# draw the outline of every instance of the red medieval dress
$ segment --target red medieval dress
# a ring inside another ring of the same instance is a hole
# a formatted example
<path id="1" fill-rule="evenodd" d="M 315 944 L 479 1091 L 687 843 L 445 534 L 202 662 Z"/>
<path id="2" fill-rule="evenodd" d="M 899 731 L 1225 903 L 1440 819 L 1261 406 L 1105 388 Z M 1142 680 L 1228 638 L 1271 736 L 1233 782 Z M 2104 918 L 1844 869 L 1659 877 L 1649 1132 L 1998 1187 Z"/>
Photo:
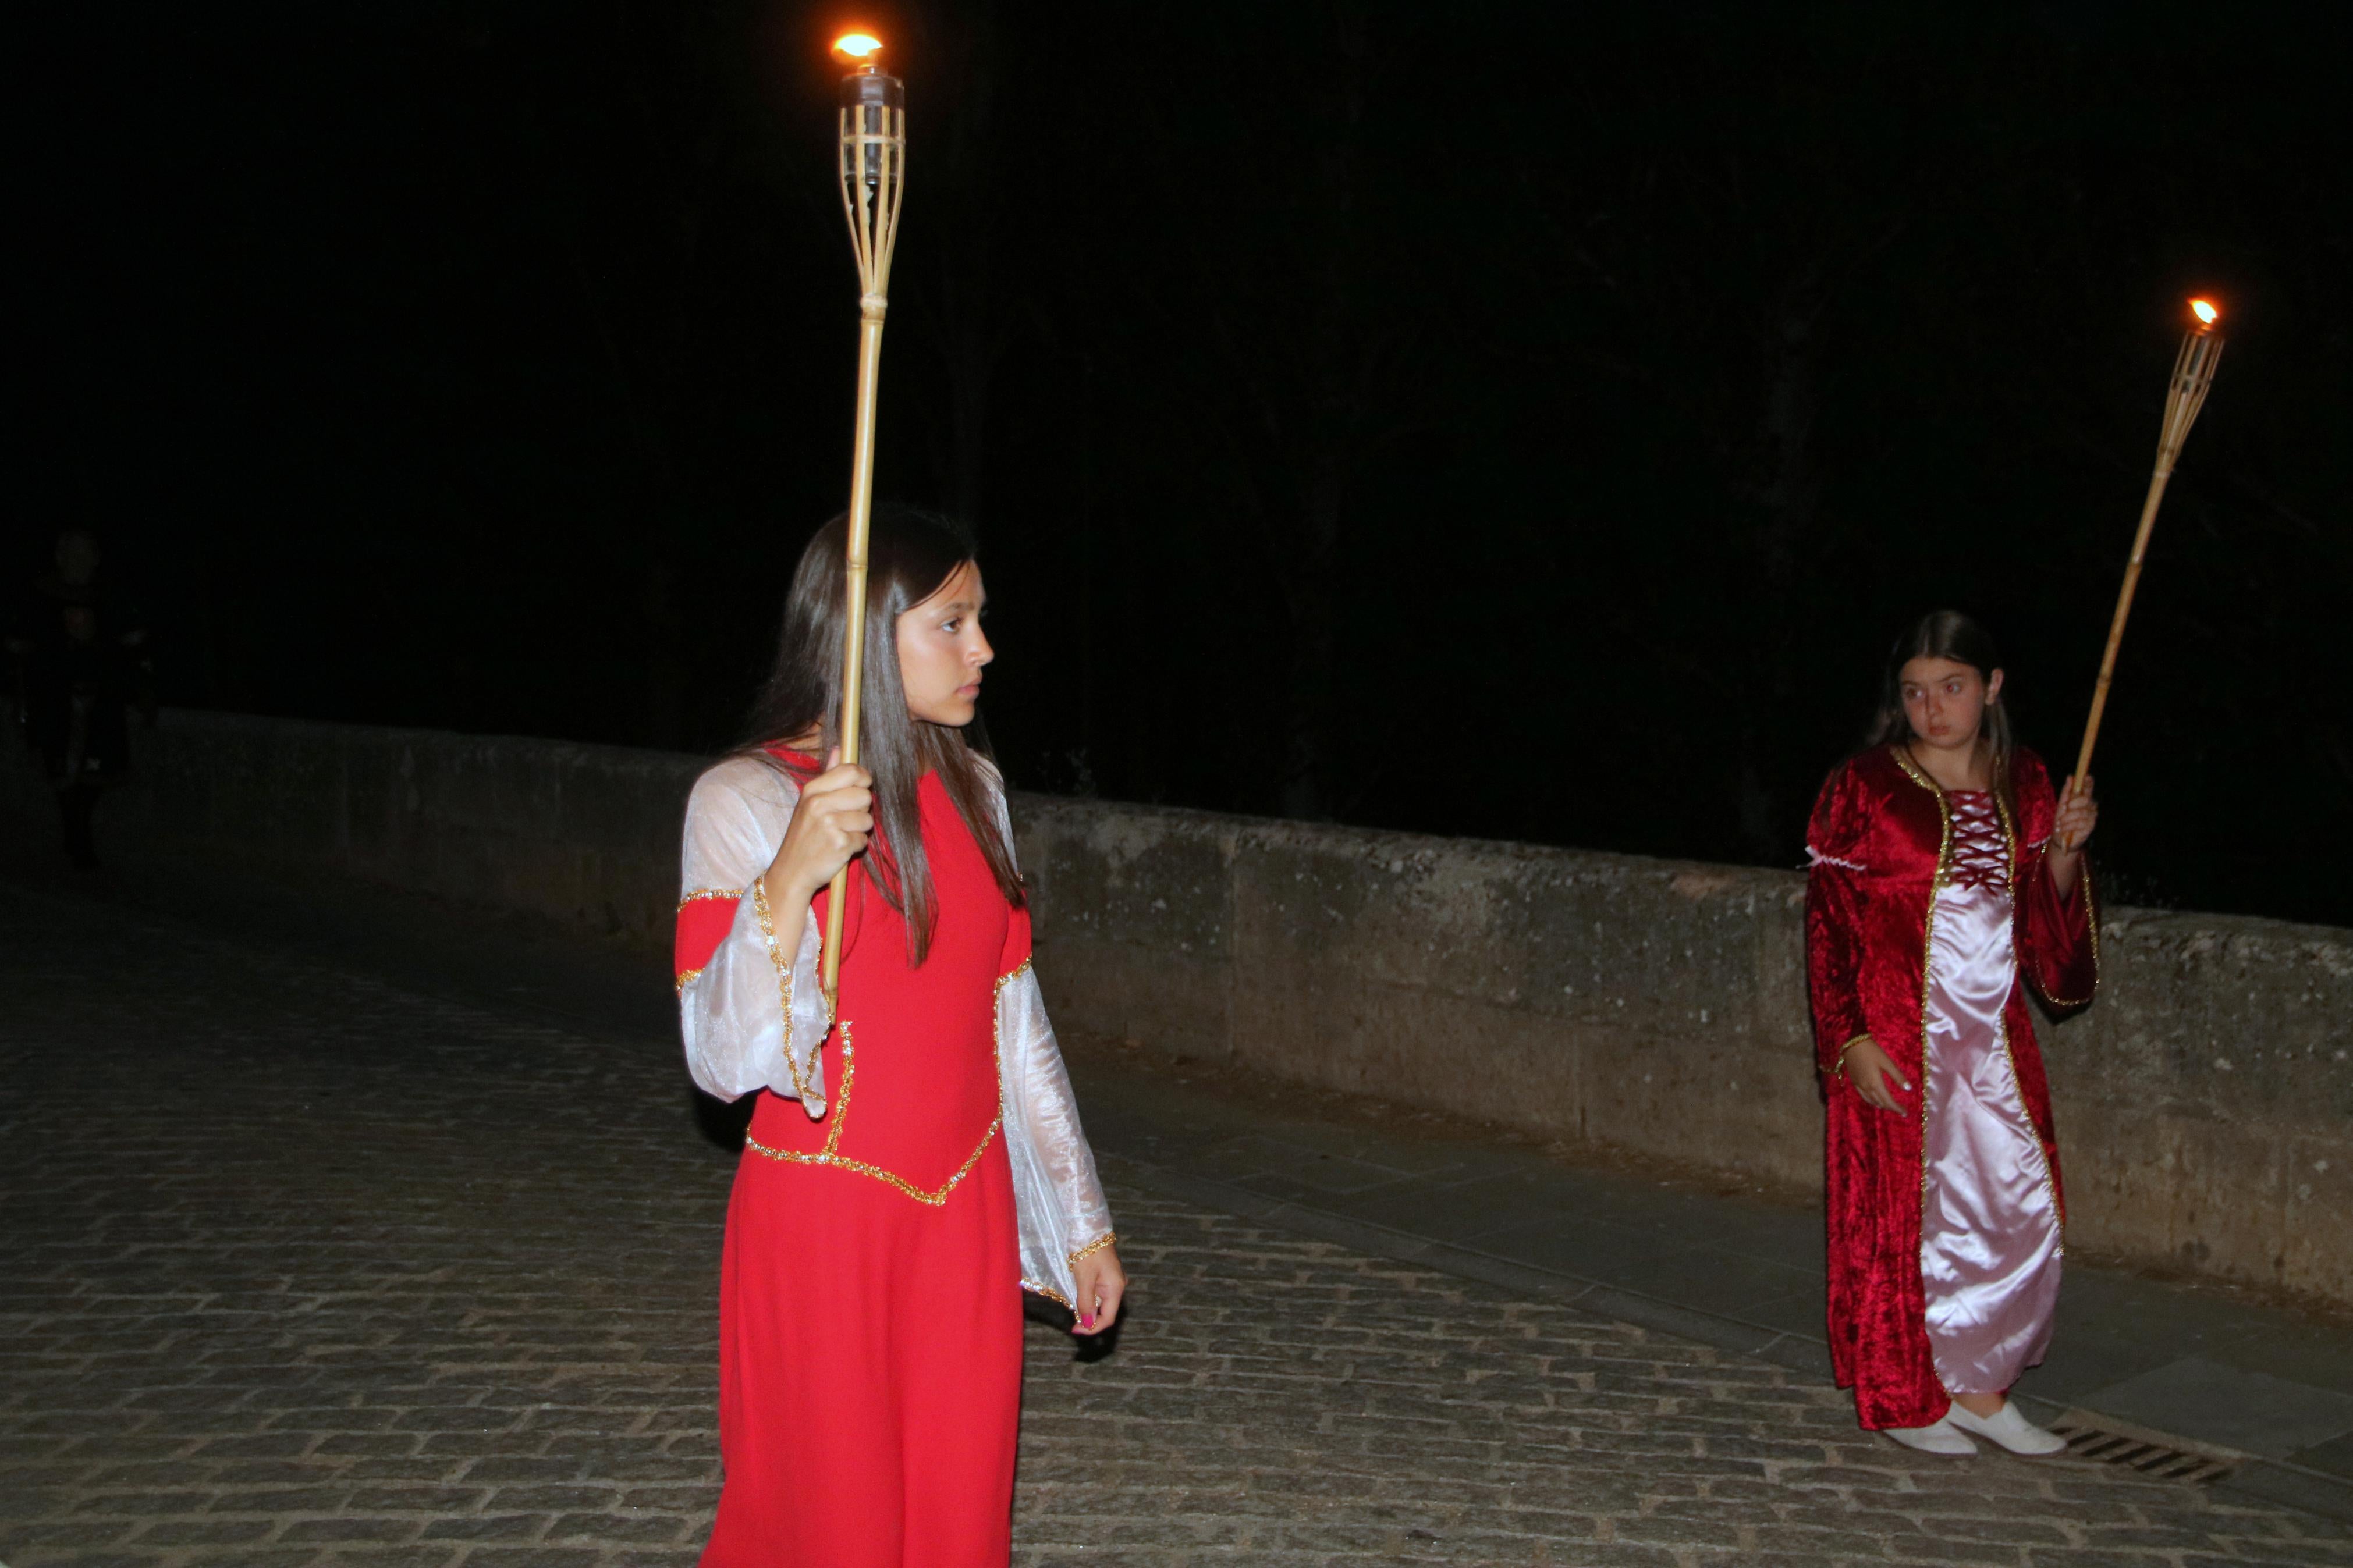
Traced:
<path id="1" fill-rule="evenodd" d="M 1008 904 L 970 829 L 935 774 L 921 781 L 918 811 L 937 911 L 925 962 L 910 968 L 905 920 L 854 872 L 845 932 L 829 1098 L 817 1052 L 828 1028 L 812 967 L 828 895 L 820 893 L 803 933 L 776 932 L 756 879 L 772 857 L 815 759 L 777 752 L 789 773 L 742 758 L 706 773 L 690 806 L 678 962 L 689 1061 L 702 1086 L 724 1096 L 758 1092 L 727 1215 L 720 1291 L 720 1441 L 725 1480 L 702 1568 L 999 1568 L 1008 1562 L 1020 1386 L 1023 1286 L 1068 1299 L 1072 1262 L 1109 1240 L 1108 1220 L 1052 1042 L 1039 1008 L 1008 1009 L 1009 991 L 1029 995 L 1029 915 Z M 1058 1237 L 1071 1225 L 1097 1226 L 1030 1275 L 1032 1215 L 1017 1215 L 1017 1164 L 1053 1214 L 1041 1223 Z"/>
<path id="2" fill-rule="evenodd" d="M 2047 1348 L 2059 1282 L 2063 1201 L 2047 1081 L 2026 1001 L 2029 984 L 2055 1011 L 2087 1005 L 2097 984 L 2097 920 L 2088 866 L 2069 898 L 2062 900 L 2044 864 L 2057 805 L 2045 765 L 2022 749 L 2011 763 L 2011 795 L 1942 790 L 1899 744 L 1865 752 L 1839 768 L 1821 791 L 1809 830 L 1808 975 L 1818 1060 L 1827 1089 L 1828 1331 L 1837 1381 L 1853 1389 L 1862 1427 L 1925 1427 L 1945 1415 L 1951 1393 L 2003 1393 Z M 1867 1106 L 1838 1069 L 1843 1047 L 1867 1034 L 1915 1089 L 1890 1087 L 1912 1115 Z"/>

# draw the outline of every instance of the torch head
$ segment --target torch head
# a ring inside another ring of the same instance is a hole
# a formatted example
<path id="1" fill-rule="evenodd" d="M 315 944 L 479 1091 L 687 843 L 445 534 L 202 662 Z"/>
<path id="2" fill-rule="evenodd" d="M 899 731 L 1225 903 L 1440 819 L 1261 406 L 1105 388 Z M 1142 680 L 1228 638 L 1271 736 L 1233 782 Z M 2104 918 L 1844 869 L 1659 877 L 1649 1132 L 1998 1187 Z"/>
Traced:
<path id="1" fill-rule="evenodd" d="M 882 70 L 877 58 L 883 46 L 872 35 L 852 32 L 835 41 L 834 55 L 853 68 L 841 80 L 839 101 L 839 155 L 845 210 L 864 287 L 863 307 L 870 320 L 879 321 L 883 309 L 904 173 L 906 137 L 903 87 L 899 79 Z"/>
<path id="2" fill-rule="evenodd" d="M 871 184 L 880 176 L 881 162 L 871 155 L 882 142 L 902 142 L 903 136 L 903 87 L 899 79 L 882 70 L 879 59 L 884 45 L 871 34 L 853 31 L 837 39 L 831 48 L 835 58 L 853 68 L 841 80 L 839 100 L 842 113 L 846 178 Z M 870 153 L 862 174 L 852 149 L 855 142 L 866 141 Z"/>
<path id="3" fill-rule="evenodd" d="M 2188 303 L 2194 323 L 2192 331 L 2200 336 L 2215 331 L 2222 314 L 2214 301 L 2202 298 L 2192 298 Z"/>

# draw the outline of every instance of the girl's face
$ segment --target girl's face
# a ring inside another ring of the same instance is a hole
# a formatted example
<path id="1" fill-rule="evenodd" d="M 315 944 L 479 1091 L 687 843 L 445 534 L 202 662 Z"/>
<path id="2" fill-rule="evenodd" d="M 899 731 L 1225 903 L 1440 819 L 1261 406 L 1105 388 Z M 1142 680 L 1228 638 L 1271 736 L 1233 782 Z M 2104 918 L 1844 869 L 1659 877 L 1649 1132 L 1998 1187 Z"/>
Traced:
<path id="1" fill-rule="evenodd" d="M 928 598 L 899 615 L 894 631 L 906 704 L 912 716 L 920 721 L 960 729 L 975 718 L 984 668 L 995 656 L 980 627 L 980 616 L 987 598 L 976 563 L 967 560 Z"/>
<path id="2" fill-rule="evenodd" d="M 1912 732 L 1918 741 L 1936 749 L 1964 750 L 1975 746 L 1985 710 L 1999 697 L 2004 672 L 1996 668 L 1987 679 L 1973 665 L 1945 658 L 1923 656 L 1909 659 L 1899 670 L 1899 689 Z"/>

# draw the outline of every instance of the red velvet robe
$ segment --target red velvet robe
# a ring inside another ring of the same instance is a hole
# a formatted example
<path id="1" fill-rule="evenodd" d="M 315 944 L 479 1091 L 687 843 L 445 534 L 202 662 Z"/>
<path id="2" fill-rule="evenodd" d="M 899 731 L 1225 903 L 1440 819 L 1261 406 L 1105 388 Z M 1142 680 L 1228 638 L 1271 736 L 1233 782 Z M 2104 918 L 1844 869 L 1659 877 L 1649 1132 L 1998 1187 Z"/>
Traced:
<path id="1" fill-rule="evenodd" d="M 1884 747 L 1850 760 L 1824 785 L 1809 829 L 1808 969 L 1813 1026 L 1827 1101 L 1828 1334 L 1838 1384 L 1854 1388 L 1861 1425 L 1871 1429 L 1930 1426 L 1949 1407 L 1927 1341 L 1921 1253 L 1928 919 L 1937 887 L 1951 870 L 1950 810 L 1942 790 L 1897 747 Z M 2088 1005 L 2097 984 L 2097 919 L 2088 865 L 2069 899 L 2061 900 L 2043 864 L 2057 809 L 2054 790 L 2042 760 L 2021 749 L 2011 764 L 2012 803 L 2001 811 L 2010 852 L 2019 977 L 2003 1011 L 2018 1089 L 2048 1159 L 2054 1194 L 2059 1194 L 2059 1168 L 2047 1082 L 2024 991 L 2029 984 L 2055 1011 Z M 1896 1094 L 1914 1114 L 1903 1117 L 1865 1105 L 1837 1068 L 1842 1047 L 1869 1034 L 1915 1089 Z"/>

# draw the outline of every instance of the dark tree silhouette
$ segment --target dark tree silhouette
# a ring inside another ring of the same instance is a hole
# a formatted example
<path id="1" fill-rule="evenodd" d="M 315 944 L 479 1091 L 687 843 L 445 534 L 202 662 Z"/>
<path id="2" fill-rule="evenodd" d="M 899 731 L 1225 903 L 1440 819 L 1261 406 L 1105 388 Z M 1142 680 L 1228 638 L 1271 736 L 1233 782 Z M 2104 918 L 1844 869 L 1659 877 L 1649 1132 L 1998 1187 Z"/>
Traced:
<path id="1" fill-rule="evenodd" d="M 901 45 L 916 140 L 882 386 L 881 491 L 962 510 L 981 524 L 1002 652 L 989 720 L 1017 783 L 1409 828 L 1791 864 L 1815 783 L 1858 731 L 1887 638 L 1932 604 L 1969 607 L 2003 636 L 2021 728 L 2050 757 L 2072 753 L 2147 465 L 2183 294 L 2212 288 L 2232 305 L 2231 351 L 2168 499 L 2103 739 L 2103 855 L 2121 896 L 2353 921 L 2353 724 L 2325 682 L 2353 606 L 2353 537 L 2331 510 L 2353 484 L 2353 206 L 2335 121 L 2343 20 L 2060 4 L 1983 8 L 1376 6 L 1087 7 L 1058 0 L 894 0 L 871 17 Z M 832 172 L 831 15 L 801 0 L 456 7 L 165 15 L 128 31 L 71 8 L 28 20 L 23 102 L 45 149 L 26 184 L 24 498 L 7 523 L 11 569 L 34 572 L 58 526 L 90 522 L 144 582 L 166 699 L 321 716 L 703 747 L 730 740 L 801 542 L 845 497 L 856 311 Z"/>

